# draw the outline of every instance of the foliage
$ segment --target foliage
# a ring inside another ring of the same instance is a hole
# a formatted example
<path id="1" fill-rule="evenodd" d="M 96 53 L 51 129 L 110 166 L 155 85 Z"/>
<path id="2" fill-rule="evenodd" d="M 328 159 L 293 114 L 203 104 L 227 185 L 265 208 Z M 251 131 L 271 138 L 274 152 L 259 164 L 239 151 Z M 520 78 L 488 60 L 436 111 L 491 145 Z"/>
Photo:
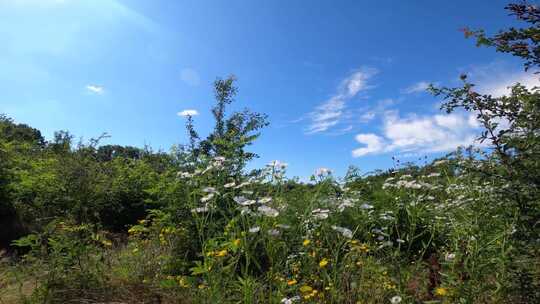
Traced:
<path id="1" fill-rule="evenodd" d="M 257 155 L 246 150 L 267 124 L 266 116 L 246 110 L 225 115 L 237 92 L 234 76 L 214 82 L 216 103 L 212 110 L 216 126 L 203 140 L 189 115 L 186 124 L 190 142 L 167 153 L 115 145 L 99 145 L 105 136 L 76 144 L 68 131 L 57 132 L 51 142 L 45 141 L 37 130 L 2 116 L 0 122 L 0 219 L 23 223 L 4 230 L 11 240 L 14 253 L 10 264 L 0 260 L 6 278 L 0 282 L 8 290 L 19 283 L 22 302 L 36 303 L 102 302 L 159 303 L 521 303 L 538 303 L 540 296 L 540 252 L 537 240 L 539 231 L 539 89 L 515 85 L 508 96 L 497 97 L 479 94 L 464 75 L 462 88 L 432 88 L 433 93 L 444 98 L 443 110 L 474 112 L 484 128 L 480 148 L 462 148 L 423 166 L 395 162 L 395 168 L 363 175 L 352 166 L 343 180 L 336 178 L 327 168 L 318 169 L 307 184 L 286 177 L 287 164 L 275 160 L 261 169 L 246 172 L 245 164 Z M 465 33 L 476 36 L 479 42 L 525 59 L 525 68 L 537 67 L 537 8 L 523 4 L 507 6 L 520 19 L 533 25 L 527 29 L 512 29 L 490 38 L 480 31 Z M 30 281 L 32 289 L 23 291 Z"/>

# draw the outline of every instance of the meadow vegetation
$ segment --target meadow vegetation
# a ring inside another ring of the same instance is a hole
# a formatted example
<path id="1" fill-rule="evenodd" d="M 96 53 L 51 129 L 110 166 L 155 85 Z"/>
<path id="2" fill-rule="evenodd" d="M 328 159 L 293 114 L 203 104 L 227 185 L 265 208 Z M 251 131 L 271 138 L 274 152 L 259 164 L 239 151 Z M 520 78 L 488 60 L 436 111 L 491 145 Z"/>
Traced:
<path id="1" fill-rule="evenodd" d="M 268 123 L 267 116 L 247 110 L 231 113 L 226 112 L 236 95 L 235 77 L 215 80 L 214 130 L 203 139 L 194 127 L 193 117 L 187 117 L 186 124 L 190 142 L 167 153 L 125 146 L 100 145 L 104 136 L 85 142 L 62 130 L 47 142 L 40 131 L 1 115 L 0 121 L 0 249 L 0 303 L 418 303 L 540 303 L 540 90 L 516 84 L 507 97 L 483 95 L 462 75 L 463 86 L 456 88 L 430 88 L 443 102 L 442 110 L 473 112 L 486 131 L 479 135 L 480 147 L 462 148 L 428 164 L 397 164 L 393 168 L 365 174 L 352 166 L 344 178 L 334 177 L 330 169 L 318 168 L 308 184 L 286 176 L 287 164 L 276 160 L 257 170 L 246 170 L 246 164 L 257 155 L 247 150 Z M 540 9 L 526 4 L 511 4 L 506 9 L 530 27 L 503 31 L 491 37 L 480 31 L 465 30 L 466 36 L 476 38 L 479 43 L 523 59 L 526 69 L 533 74 L 540 64 Z"/>

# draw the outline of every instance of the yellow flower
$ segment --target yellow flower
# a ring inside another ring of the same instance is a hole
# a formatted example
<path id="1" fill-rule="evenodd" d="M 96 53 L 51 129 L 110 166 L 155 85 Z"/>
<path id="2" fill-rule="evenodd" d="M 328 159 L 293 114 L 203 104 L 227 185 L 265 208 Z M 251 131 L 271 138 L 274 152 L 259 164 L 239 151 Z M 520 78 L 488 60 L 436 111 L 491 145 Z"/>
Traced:
<path id="1" fill-rule="evenodd" d="M 307 293 L 312 291 L 313 289 L 313 288 L 307 285 L 302 285 L 304 286 L 300 287 L 300 291 L 304 293 Z"/>
<path id="2" fill-rule="evenodd" d="M 303 246 L 308 246 L 311 242 L 311 240 L 307 239 L 306 238 L 303 242 Z"/>
<path id="3" fill-rule="evenodd" d="M 441 296 L 443 297 L 447 295 L 448 294 L 448 290 L 447 289 L 442 287 L 439 287 L 435 289 L 435 293 L 437 296 Z"/>
<path id="4" fill-rule="evenodd" d="M 328 265 L 329 261 L 325 258 L 324 258 L 319 262 L 319 266 L 322 268 Z"/>
<path id="5" fill-rule="evenodd" d="M 367 244 L 361 244 L 359 247 L 360 250 L 365 252 L 369 252 L 369 248 Z"/>
<path id="6" fill-rule="evenodd" d="M 297 280 L 296 279 L 292 279 L 292 280 L 287 281 L 287 285 L 291 286 L 297 284 Z"/>
<path id="7" fill-rule="evenodd" d="M 101 242 L 104 246 L 109 247 L 113 246 L 112 245 L 112 242 L 108 240 L 102 240 Z"/>
<path id="8" fill-rule="evenodd" d="M 186 281 L 185 277 L 179 276 L 177 278 L 178 283 L 180 286 L 181 287 L 185 288 L 189 287 L 189 285 Z"/>
<path id="9" fill-rule="evenodd" d="M 228 253 L 229 252 L 225 249 L 223 250 L 222 250 L 216 253 L 216 256 L 219 257 L 223 257 L 227 255 Z"/>
<path id="10" fill-rule="evenodd" d="M 203 289 L 206 288 L 206 285 L 202 284 L 199 284 L 198 287 L 199 289 Z"/>
<path id="11" fill-rule="evenodd" d="M 241 241 L 240 239 L 239 239 L 235 239 L 233 242 L 234 245 L 238 247 L 239 245 L 240 247 Z"/>

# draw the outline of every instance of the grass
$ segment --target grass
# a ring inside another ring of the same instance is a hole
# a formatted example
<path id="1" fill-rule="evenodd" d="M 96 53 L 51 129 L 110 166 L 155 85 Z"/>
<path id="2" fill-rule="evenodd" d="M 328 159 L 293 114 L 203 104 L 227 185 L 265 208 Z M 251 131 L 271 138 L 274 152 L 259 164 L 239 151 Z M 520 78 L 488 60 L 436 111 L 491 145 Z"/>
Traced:
<path id="1" fill-rule="evenodd" d="M 68 222 L 52 222 L 45 252 L 42 242 L 27 241 L 32 250 L 17 267 L 24 283 L 19 291 L 12 283 L 3 292 L 3 301 L 14 301 L 17 296 L 31 302 L 67 303 L 76 302 L 94 303 L 109 301 L 132 303 L 451 303 L 486 303 L 519 302 L 514 287 L 521 284 L 516 271 L 516 222 L 512 208 L 500 199 L 499 186 L 464 170 L 456 170 L 453 165 L 467 160 L 458 158 L 441 161 L 419 169 L 404 168 L 391 172 L 346 182 L 335 180 L 327 171 L 316 177 L 313 185 L 300 184 L 286 179 L 282 165 L 271 164 L 257 177 L 234 181 L 221 168 L 225 161 L 214 161 L 198 171 L 180 175 L 178 182 L 184 194 L 176 204 L 160 206 L 129 229 L 129 241 L 120 241 L 91 225 L 78 225 Z M 539 268 L 527 270 L 532 285 Z"/>

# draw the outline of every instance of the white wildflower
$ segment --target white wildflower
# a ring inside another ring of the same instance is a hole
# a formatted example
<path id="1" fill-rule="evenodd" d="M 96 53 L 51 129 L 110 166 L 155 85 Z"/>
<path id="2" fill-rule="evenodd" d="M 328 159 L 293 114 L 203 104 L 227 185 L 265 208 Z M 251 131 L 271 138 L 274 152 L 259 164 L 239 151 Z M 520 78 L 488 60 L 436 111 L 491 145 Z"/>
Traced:
<path id="1" fill-rule="evenodd" d="M 287 163 L 282 162 L 278 160 L 273 160 L 275 161 L 271 161 L 267 166 L 275 168 L 285 169 L 288 165 Z"/>
<path id="2" fill-rule="evenodd" d="M 200 199 L 201 202 L 204 203 L 212 199 L 215 195 L 215 193 L 209 193 L 209 194 L 205 196 Z"/>
<path id="3" fill-rule="evenodd" d="M 279 211 L 270 207 L 269 207 L 265 205 L 261 205 L 263 206 L 259 206 L 257 210 L 264 215 L 270 217 L 276 217 L 279 215 Z"/>
<path id="4" fill-rule="evenodd" d="M 200 207 L 192 209 L 191 208 L 191 212 L 196 213 L 201 213 L 208 212 L 209 210 L 208 206 L 203 206 L 205 207 Z"/>
<path id="5" fill-rule="evenodd" d="M 290 229 L 291 227 L 290 225 L 282 224 L 277 224 L 276 227 L 283 229 Z"/>
<path id="6" fill-rule="evenodd" d="M 322 167 L 317 169 L 316 169 L 314 174 L 316 175 L 314 176 L 319 176 L 321 177 L 326 176 L 332 174 L 332 170 L 324 167 Z"/>
<path id="7" fill-rule="evenodd" d="M 369 204 L 365 203 L 361 205 L 360 208 L 363 209 L 367 209 L 365 210 L 372 209 L 373 209 L 373 206 Z"/>
<path id="8" fill-rule="evenodd" d="M 192 176 L 192 174 L 188 172 L 178 172 L 177 175 L 178 177 L 183 178 L 191 178 Z"/>
<path id="9" fill-rule="evenodd" d="M 255 226 L 253 227 L 252 227 L 248 230 L 250 234 L 251 233 L 256 233 L 260 231 L 260 227 L 259 226 Z"/>
<path id="10" fill-rule="evenodd" d="M 382 189 L 384 190 L 390 188 L 395 187 L 395 185 L 391 183 L 386 183 L 386 182 L 382 185 Z"/>
<path id="11" fill-rule="evenodd" d="M 329 210 L 327 209 L 319 209 L 319 208 L 312 211 L 312 214 L 315 219 L 321 219 L 319 220 L 326 219 L 329 217 Z"/>
<path id="12" fill-rule="evenodd" d="M 218 156 L 214 157 L 214 160 L 218 162 L 223 162 L 227 159 L 226 158 L 221 156 Z"/>
<path id="13" fill-rule="evenodd" d="M 455 253 L 447 253 L 445 256 L 445 261 L 450 262 L 452 262 L 455 258 L 456 257 Z"/>
<path id="14" fill-rule="evenodd" d="M 351 239 L 353 237 L 353 233 L 350 229 L 342 227 L 336 226 L 332 226 L 332 229 L 336 231 L 337 231 L 343 235 L 343 237 Z"/>
<path id="15" fill-rule="evenodd" d="M 386 214 L 384 214 L 380 216 L 380 219 L 383 220 L 394 220 L 394 217 L 391 216 Z"/>
<path id="16" fill-rule="evenodd" d="M 235 182 L 229 182 L 231 183 L 227 183 L 222 186 L 225 188 L 230 188 L 235 186 L 236 185 Z"/>
<path id="17" fill-rule="evenodd" d="M 396 295 L 397 296 L 393 296 L 390 300 L 391 303 L 393 304 L 397 304 L 401 302 L 402 300 L 402 298 L 400 296 Z"/>
<path id="18" fill-rule="evenodd" d="M 232 199 L 236 202 L 236 203 L 242 206 L 248 206 L 252 205 L 256 203 L 255 200 L 250 200 L 246 198 L 243 196 L 237 196 Z"/>
<path id="19" fill-rule="evenodd" d="M 266 204 L 272 201 L 272 198 L 270 197 L 264 197 L 262 198 L 257 200 L 258 203 L 261 204 Z"/>
<path id="20" fill-rule="evenodd" d="M 247 207 L 242 207 L 240 208 L 241 212 L 241 215 L 245 215 L 245 214 L 249 215 L 253 215 L 254 214 L 252 210 Z"/>
<path id="21" fill-rule="evenodd" d="M 345 199 L 339 206 L 338 204 L 338 209 L 340 212 L 344 211 L 345 208 L 349 207 L 353 207 L 354 205 L 354 204 L 351 199 Z"/>
<path id="22" fill-rule="evenodd" d="M 271 236 L 276 237 L 280 235 L 280 231 L 276 229 L 271 229 L 266 232 Z"/>
<path id="23" fill-rule="evenodd" d="M 217 192 L 216 188 L 212 187 L 205 187 L 202 191 L 206 193 L 215 193 Z"/>
<path id="24" fill-rule="evenodd" d="M 233 188 L 238 189 L 239 189 L 243 187 L 251 184 L 251 182 L 247 181 L 245 182 L 243 182 L 235 187 Z"/>
<path id="25" fill-rule="evenodd" d="M 440 160 L 436 161 L 432 164 L 435 166 L 443 165 L 444 164 L 448 163 L 448 160 Z"/>
<path id="26" fill-rule="evenodd" d="M 287 298 L 282 298 L 281 301 L 282 304 L 293 304 L 295 302 L 300 300 L 301 299 L 300 296 L 293 296 L 295 297 Z"/>

